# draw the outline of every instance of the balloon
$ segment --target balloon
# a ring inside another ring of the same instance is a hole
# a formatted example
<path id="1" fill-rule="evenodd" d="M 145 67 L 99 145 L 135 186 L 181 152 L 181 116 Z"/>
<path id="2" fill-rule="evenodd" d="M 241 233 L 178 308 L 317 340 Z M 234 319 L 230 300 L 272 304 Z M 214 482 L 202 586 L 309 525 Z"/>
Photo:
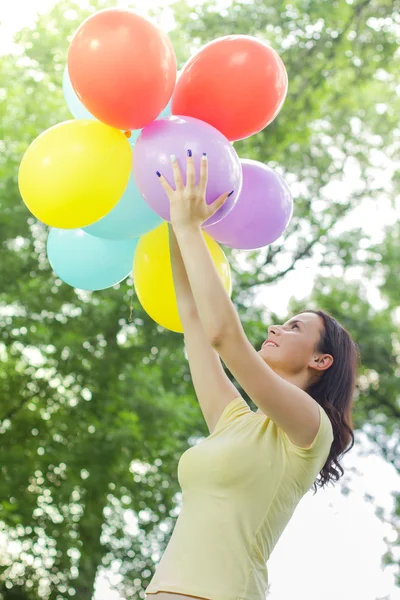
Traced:
<path id="1" fill-rule="evenodd" d="M 95 237 L 79 229 L 72 230 L 58 229 L 51 229 L 47 241 L 47 255 L 52 268 L 59 278 L 69 285 L 76 288 L 93 291 L 106 289 L 122 281 L 131 273 L 133 256 L 139 239 L 129 240 L 106 240 Z"/>
<path id="2" fill-rule="evenodd" d="M 291 218 L 293 211 L 293 204 L 291 192 L 285 180 L 271 168 L 260 162 L 248 159 L 241 159 L 243 175 L 243 184 L 241 193 L 237 202 L 231 212 L 221 221 L 204 229 L 212 238 L 225 245 L 237 249 L 255 249 L 263 247 L 277 240 L 286 228 Z"/>
<path id="3" fill-rule="evenodd" d="M 176 59 L 172 45 L 167 35 L 145 18 L 138 15 L 129 9 L 110 8 L 99 11 L 85 20 L 77 30 L 70 44 L 68 55 L 68 70 L 74 90 L 87 109 L 98 119 L 114 127 L 124 130 L 140 129 L 155 119 L 170 100 L 176 81 Z"/>
<path id="4" fill-rule="evenodd" d="M 148 205 L 144 200 L 137 187 L 134 180 L 133 175 L 131 175 L 126 189 L 121 198 L 114 208 L 105 216 L 97 222 L 84 228 L 86 232 L 94 236 L 109 239 L 126 239 L 138 237 L 160 225 L 163 221 Z"/>
<path id="5" fill-rule="evenodd" d="M 171 106 L 172 104 L 171 99 L 168 104 L 163 110 L 157 118 L 158 119 L 165 118 L 169 118 L 167 117 L 171 116 Z"/>
<path id="6" fill-rule="evenodd" d="M 133 275 L 135 291 L 142 306 L 149 316 L 157 323 L 167 329 L 177 332 L 183 333 L 183 327 L 179 316 L 172 272 L 169 244 L 169 238 L 168 223 L 164 223 L 157 228 L 141 237 L 135 252 L 133 264 Z M 230 297 L 232 292 L 231 273 L 229 263 L 221 248 L 206 234 L 202 232 L 214 263 L 225 289 Z"/>
<path id="7" fill-rule="evenodd" d="M 130 145 L 132 149 L 132 151 L 134 147 L 136 142 L 140 135 L 142 130 L 140 129 L 136 130 L 131 131 L 131 135 L 130 136 L 128 139 Z"/>
<path id="8" fill-rule="evenodd" d="M 224 134 L 231 141 L 243 139 L 260 131 L 270 123 L 278 114 L 286 97 L 288 81 L 285 67 L 277 52 L 264 42 L 254 37 L 243 35 L 229 35 L 215 40 L 202 47 L 186 64 L 175 88 L 172 99 L 172 114 L 192 116 L 211 124 Z"/>
<path id="9" fill-rule="evenodd" d="M 128 139 L 132 149 L 141 133 L 142 129 L 141 129 L 130 131 L 131 135 Z M 171 116 L 171 101 L 170 101 L 157 118 L 157 119 L 166 118 L 170 116 Z"/>
<path id="10" fill-rule="evenodd" d="M 76 94 L 72 86 L 68 72 L 67 64 L 64 70 L 62 86 L 64 95 L 68 109 L 75 119 L 96 119 L 85 107 L 79 99 Z"/>
<path id="11" fill-rule="evenodd" d="M 136 183 L 141 194 L 152 209 L 165 220 L 170 221 L 170 208 L 167 196 L 162 187 L 156 174 L 157 170 L 162 173 L 174 187 L 174 182 L 170 155 L 175 153 L 185 182 L 187 148 L 191 149 L 194 157 L 197 176 L 199 176 L 201 156 L 203 152 L 207 153 L 209 166 L 209 173 L 206 200 L 207 204 L 214 202 L 222 193 L 234 190 L 234 194 L 204 223 L 211 224 L 216 223 L 228 214 L 236 202 L 242 186 L 242 177 L 240 161 L 235 150 L 228 140 L 217 130 L 210 125 L 194 118 L 173 116 L 166 119 L 160 119 L 145 127 L 135 145 L 133 153 L 133 172 Z"/>
<path id="12" fill-rule="evenodd" d="M 66 229 L 86 226 L 100 219 L 112 209 L 121 197 L 127 185 L 130 176 L 132 151 L 126 138 L 123 133 L 100 122 L 92 120 L 71 120 L 56 125 L 43 132 L 27 149 L 20 164 L 18 181 L 20 192 L 24 202 L 33 215 L 47 225 Z"/>
<path id="13" fill-rule="evenodd" d="M 77 96 L 72 86 L 68 72 L 68 68 L 66 64 L 64 71 L 63 80 L 63 91 L 67 106 L 74 118 L 81 119 L 90 119 L 97 120 L 84 106 Z M 130 136 L 128 139 L 129 143 L 133 149 L 133 147 L 142 130 L 141 129 L 137 129 L 130 132 Z M 171 116 L 171 99 L 166 107 L 165 107 L 157 118 L 165 118 Z"/>

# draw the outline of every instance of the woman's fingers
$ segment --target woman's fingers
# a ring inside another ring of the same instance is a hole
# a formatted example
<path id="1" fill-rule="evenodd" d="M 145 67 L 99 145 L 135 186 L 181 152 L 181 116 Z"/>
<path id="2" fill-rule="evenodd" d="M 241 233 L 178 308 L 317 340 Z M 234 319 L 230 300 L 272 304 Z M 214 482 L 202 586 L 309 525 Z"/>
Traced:
<path id="1" fill-rule="evenodd" d="M 184 185 L 180 168 L 175 155 L 171 154 L 170 158 L 172 163 L 173 173 L 176 189 L 177 190 L 182 190 L 184 187 Z"/>
<path id="2" fill-rule="evenodd" d="M 170 193 L 174 191 L 164 176 L 158 171 L 156 171 L 156 173 L 159 178 L 160 182 L 166 193 L 169 196 Z"/>
<path id="3" fill-rule="evenodd" d="M 207 156 L 204 152 L 201 159 L 201 160 L 199 184 L 199 188 L 201 192 L 201 193 L 205 195 L 208 181 L 208 163 Z"/>
<path id="4" fill-rule="evenodd" d="M 186 185 L 189 189 L 193 189 L 195 185 L 196 174 L 195 171 L 194 158 L 192 155 L 192 151 L 188 149 L 187 154 L 186 177 Z"/>
<path id="5" fill-rule="evenodd" d="M 194 188 L 196 184 L 196 172 L 194 160 L 191 150 L 187 150 L 186 178 L 186 187 L 190 189 Z M 200 163 L 200 174 L 198 183 L 198 187 L 203 194 L 205 194 L 208 181 L 208 162 L 206 154 L 203 153 Z M 176 190 L 182 190 L 185 186 L 179 165 L 175 155 L 171 154 L 170 156 L 173 170 L 173 174 Z M 158 171 L 157 173 L 164 188 L 167 193 L 174 191 L 168 183 L 164 176 L 160 175 Z"/>

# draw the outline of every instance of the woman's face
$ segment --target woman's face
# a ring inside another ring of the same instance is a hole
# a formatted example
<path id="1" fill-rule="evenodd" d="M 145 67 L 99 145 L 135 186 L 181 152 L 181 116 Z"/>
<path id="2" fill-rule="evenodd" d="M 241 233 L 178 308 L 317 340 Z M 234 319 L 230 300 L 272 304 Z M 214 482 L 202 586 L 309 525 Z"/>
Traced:
<path id="1" fill-rule="evenodd" d="M 316 347 L 323 332 L 324 327 L 324 323 L 321 317 L 313 313 L 302 313 L 293 317 L 282 325 L 271 325 L 268 329 L 268 341 L 274 343 L 268 343 L 266 340 L 259 352 L 265 362 L 279 374 L 296 375 L 315 366 Z"/>

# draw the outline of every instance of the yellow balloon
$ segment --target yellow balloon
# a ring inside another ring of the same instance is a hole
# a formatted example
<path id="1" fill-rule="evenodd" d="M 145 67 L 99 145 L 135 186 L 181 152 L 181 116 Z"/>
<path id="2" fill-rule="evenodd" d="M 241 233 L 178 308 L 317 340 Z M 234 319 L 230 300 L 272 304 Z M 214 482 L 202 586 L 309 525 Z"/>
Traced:
<path id="1" fill-rule="evenodd" d="M 176 332 L 183 333 L 183 327 L 179 316 L 176 296 L 174 287 L 169 245 L 169 238 L 168 223 L 166 222 L 155 229 L 141 236 L 136 247 L 133 263 L 133 274 L 134 286 L 140 303 L 149 316 L 162 327 Z M 213 261 L 227 293 L 230 297 L 232 292 L 231 272 L 229 263 L 224 253 L 216 241 L 203 231 L 202 232 Z"/>
<path id="2" fill-rule="evenodd" d="M 38 136 L 25 152 L 20 165 L 18 179 L 19 188 L 23 201 L 34 216 L 49 226 L 66 229 L 84 227 L 97 221 L 110 212 L 120 199 L 127 185 L 131 173 L 132 151 L 126 136 L 119 130 L 94 120 L 70 120 L 58 124 L 48 129 Z"/>

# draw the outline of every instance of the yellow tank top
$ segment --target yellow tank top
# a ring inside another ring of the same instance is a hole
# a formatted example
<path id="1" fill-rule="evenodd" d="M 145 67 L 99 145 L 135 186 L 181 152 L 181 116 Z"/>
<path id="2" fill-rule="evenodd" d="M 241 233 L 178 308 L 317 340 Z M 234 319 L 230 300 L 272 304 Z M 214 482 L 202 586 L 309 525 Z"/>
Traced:
<path id="1" fill-rule="evenodd" d="M 213 432 L 201 442 L 184 452 L 178 463 L 178 480 L 182 490 L 183 505 L 170 540 L 147 589 L 148 594 L 165 591 L 201 597 L 210 600 L 265 600 L 268 583 L 267 561 L 300 500 L 313 485 L 327 459 L 333 439 L 332 423 L 320 405 L 320 426 L 312 445 L 307 449 L 297 447 L 271 419 L 263 414 L 253 412 L 243 398 L 237 397 L 226 406 Z"/>

